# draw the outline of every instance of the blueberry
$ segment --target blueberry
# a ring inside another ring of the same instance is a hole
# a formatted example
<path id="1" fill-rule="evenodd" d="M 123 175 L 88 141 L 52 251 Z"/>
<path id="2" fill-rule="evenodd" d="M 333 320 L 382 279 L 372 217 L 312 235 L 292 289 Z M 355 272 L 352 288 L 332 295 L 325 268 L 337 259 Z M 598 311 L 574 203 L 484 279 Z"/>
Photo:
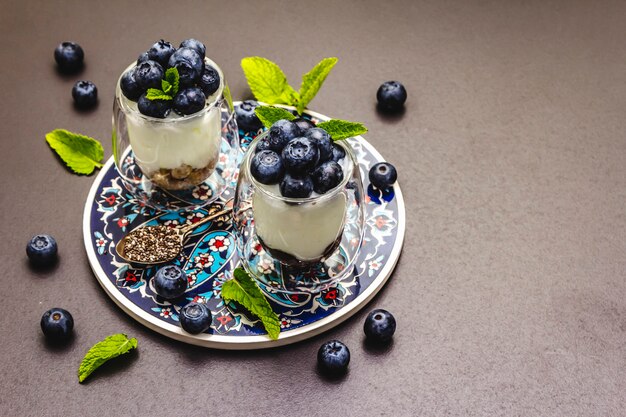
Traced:
<path id="1" fill-rule="evenodd" d="M 149 60 L 152 60 L 158 63 L 164 68 L 166 68 L 170 57 L 176 50 L 176 48 L 172 46 L 172 44 L 162 39 L 152 45 L 152 46 L 147 52 Z"/>
<path id="2" fill-rule="evenodd" d="M 199 81 L 203 73 L 204 64 L 201 55 L 196 50 L 185 47 L 181 47 L 172 54 L 168 62 L 168 67 L 174 67 L 178 70 L 179 76 L 179 81 L 181 86 L 191 86 Z"/>
<path id="3" fill-rule="evenodd" d="M 245 132 L 251 132 L 258 131 L 262 126 L 262 124 L 255 112 L 255 108 L 259 106 L 258 102 L 254 100 L 247 100 L 242 102 L 242 103 L 235 107 L 235 114 L 238 127 Z M 258 150 L 258 144 L 257 147 Z"/>
<path id="4" fill-rule="evenodd" d="M 399 111 L 403 106 L 407 98 L 407 93 L 405 87 L 400 83 L 396 81 L 387 81 L 380 86 L 377 92 L 377 99 L 380 107 L 385 110 L 392 111 Z"/>
<path id="5" fill-rule="evenodd" d="M 80 69 L 83 65 L 84 53 L 82 48 L 77 44 L 73 42 L 63 42 L 54 50 L 54 57 L 60 71 L 64 73 L 73 73 Z"/>
<path id="6" fill-rule="evenodd" d="M 277 152 L 281 152 L 287 143 L 292 139 L 293 139 L 302 135 L 298 126 L 292 122 L 283 119 L 274 123 L 270 128 L 268 134 L 268 138 L 271 149 Z"/>
<path id="7" fill-rule="evenodd" d="M 196 39 L 191 38 L 183 41 L 181 43 L 179 47 L 182 48 L 184 47 L 194 49 L 201 57 L 203 61 L 206 55 L 206 48 L 204 44 Z"/>
<path id="8" fill-rule="evenodd" d="M 140 54 L 138 58 L 136 63 L 137 65 L 143 62 L 145 62 L 149 60 L 148 52 L 142 52 L 144 53 Z"/>
<path id="9" fill-rule="evenodd" d="M 204 92 L 207 97 L 215 93 L 219 89 L 220 83 L 220 76 L 217 70 L 213 67 L 209 65 L 205 65 L 202 75 L 198 83 L 198 85 Z"/>
<path id="10" fill-rule="evenodd" d="M 338 162 L 344 158 L 345 158 L 346 154 L 344 149 L 340 146 L 336 144 L 333 144 L 332 149 L 332 157 L 331 159 L 336 162 Z"/>
<path id="11" fill-rule="evenodd" d="M 292 121 L 300 128 L 301 134 L 305 134 L 308 130 L 315 127 L 315 124 L 309 120 L 301 117 L 296 118 Z"/>
<path id="12" fill-rule="evenodd" d="M 169 113 L 172 105 L 171 100 L 149 100 L 146 96 L 146 94 L 142 94 L 139 99 L 137 105 L 139 111 L 143 114 L 147 116 L 158 118 L 165 118 Z"/>
<path id="13" fill-rule="evenodd" d="M 140 87 L 145 90 L 149 88 L 162 89 L 161 81 L 164 76 L 164 71 L 162 66 L 154 60 L 149 60 L 136 65 L 135 78 Z"/>
<path id="14" fill-rule="evenodd" d="M 317 358 L 319 368 L 324 373 L 331 375 L 340 375 L 346 372 L 350 359 L 350 354 L 349 350 L 345 344 L 337 340 L 332 340 L 323 344 L 318 351 Z"/>
<path id="15" fill-rule="evenodd" d="M 179 91 L 174 98 L 173 103 L 174 109 L 178 114 L 186 115 L 195 113 L 203 109 L 205 105 L 206 98 L 202 90 L 197 87 L 191 87 Z"/>
<path id="16" fill-rule="evenodd" d="M 120 81 L 120 85 L 122 92 L 124 96 L 133 101 L 137 101 L 139 98 L 145 91 L 144 89 L 140 87 L 136 79 L 136 68 L 138 67 L 133 67 L 132 69 L 123 74 Z"/>
<path id="17" fill-rule="evenodd" d="M 87 81 L 79 81 L 75 83 L 72 89 L 72 96 L 74 100 L 75 104 L 78 108 L 85 109 L 93 107 L 97 104 L 97 96 L 98 90 L 94 83 Z"/>
<path id="18" fill-rule="evenodd" d="M 283 161 L 277 153 L 271 150 L 264 150 L 255 154 L 251 160 L 250 169 L 251 173 L 256 180 L 264 184 L 275 184 L 279 182 L 283 176 L 284 172 L 284 168 Z"/>
<path id="19" fill-rule="evenodd" d="M 343 179 L 343 171 L 340 165 L 334 161 L 328 161 L 315 168 L 311 175 L 314 191 L 319 194 L 323 194 L 339 185 Z"/>
<path id="20" fill-rule="evenodd" d="M 389 312 L 383 309 L 377 309 L 370 312 L 367 317 L 364 324 L 364 331 L 367 338 L 375 342 L 380 342 L 384 343 L 390 341 L 396 329 L 396 321 L 393 315 Z"/>
<path id="21" fill-rule="evenodd" d="M 174 299 L 179 297 L 184 294 L 184 293 L 187 288 L 188 280 L 186 274 L 179 266 L 173 265 L 168 265 L 158 269 L 154 277 L 154 287 L 157 294 L 166 299 Z"/>
<path id="22" fill-rule="evenodd" d="M 264 150 L 271 150 L 270 148 L 270 144 L 268 139 L 267 136 L 262 138 L 261 138 L 257 144 L 256 143 L 255 152 L 257 153 Z"/>
<path id="23" fill-rule="evenodd" d="M 182 308 L 179 315 L 180 326 L 187 332 L 193 334 L 199 334 L 209 329 L 212 321 L 212 314 L 206 304 L 191 302 Z"/>
<path id="24" fill-rule="evenodd" d="M 63 341 L 68 339 L 72 333 L 74 325 L 74 321 L 72 315 L 66 310 L 59 308 L 52 308 L 44 313 L 40 322 L 41 328 L 46 338 L 52 341 Z"/>
<path id="25" fill-rule="evenodd" d="M 55 262 L 57 258 L 58 248 L 56 241 L 52 236 L 44 234 L 39 235 L 35 235 L 28 243 L 26 247 L 26 252 L 29 259 L 33 264 L 40 266 L 50 265 Z"/>
<path id="26" fill-rule="evenodd" d="M 319 151 L 315 141 L 307 137 L 301 137 L 290 140 L 281 153 L 286 168 L 290 173 L 301 174 L 305 173 L 314 168 L 319 160 Z"/>
<path id="27" fill-rule="evenodd" d="M 397 172 L 394 166 L 386 162 L 381 162 L 373 165 L 369 171 L 369 179 L 372 185 L 380 189 L 385 189 L 392 185 L 396 182 L 397 178 Z"/>
<path id="28" fill-rule="evenodd" d="M 319 161 L 323 162 L 327 161 L 331 159 L 333 154 L 332 147 L 333 149 L 333 142 L 330 135 L 323 129 L 314 127 L 310 129 L 305 133 L 305 137 L 312 139 L 317 144 L 319 152 Z"/>
<path id="29" fill-rule="evenodd" d="M 299 177 L 293 176 L 288 173 L 285 175 L 280 183 L 279 188 L 281 193 L 284 197 L 293 198 L 306 198 L 310 196 L 313 190 L 313 183 L 310 177 L 308 176 Z"/>

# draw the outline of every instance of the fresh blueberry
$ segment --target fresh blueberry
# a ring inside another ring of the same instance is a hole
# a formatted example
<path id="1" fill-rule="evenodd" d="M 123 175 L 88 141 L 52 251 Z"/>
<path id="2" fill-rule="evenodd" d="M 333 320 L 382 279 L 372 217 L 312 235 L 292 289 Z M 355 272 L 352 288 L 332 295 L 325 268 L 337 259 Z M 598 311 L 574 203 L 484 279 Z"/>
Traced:
<path id="1" fill-rule="evenodd" d="M 181 47 L 172 54 L 168 62 L 168 66 L 176 68 L 179 74 L 179 82 L 182 87 L 191 86 L 199 81 L 203 73 L 204 64 L 201 55 L 196 50 L 186 47 Z"/>
<path id="2" fill-rule="evenodd" d="M 197 87 L 191 87 L 179 91 L 174 98 L 173 103 L 174 109 L 178 114 L 187 115 L 195 113 L 203 109 L 205 105 L 206 98 L 202 90 Z"/>
<path id="3" fill-rule="evenodd" d="M 298 174 L 305 173 L 314 168 L 318 162 L 320 157 L 318 147 L 314 140 L 307 137 L 301 137 L 290 140 L 281 153 L 286 169 L 291 173 Z"/>
<path id="4" fill-rule="evenodd" d="M 306 198 L 310 196 L 313 190 L 313 183 L 310 177 L 308 176 L 299 177 L 293 176 L 288 173 L 285 175 L 280 183 L 279 188 L 281 193 L 284 197 L 293 198 Z"/>
<path id="5" fill-rule="evenodd" d="M 40 266 L 50 265 L 55 262 L 57 258 L 58 248 L 56 241 L 52 236 L 44 234 L 39 235 L 35 235 L 28 243 L 26 247 L 26 252 L 29 259 L 33 264 Z"/>
<path id="6" fill-rule="evenodd" d="M 40 321 L 41 329 L 48 340 L 53 341 L 63 341 L 68 339 L 72 333 L 74 325 L 74 321 L 72 315 L 66 310 L 59 308 L 52 308 L 44 313 Z"/>
<path id="7" fill-rule="evenodd" d="M 94 107 L 97 103 L 98 90 L 94 83 L 87 81 L 77 81 L 73 87 L 72 92 L 72 96 L 74 100 L 75 104 L 78 108 L 85 109 Z"/>
<path id="8" fill-rule="evenodd" d="M 270 148 L 270 144 L 268 139 L 267 136 L 260 139 L 255 148 L 255 152 L 257 153 L 264 150 L 271 150 Z"/>
<path id="9" fill-rule="evenodd" d="M 138 65 L 143 62 L 150 60 L 149 55 L 148 57 L 148 52 L 142 52 L 144 53 L 140 54 L 137 60 L 136 64 Z"/>
<path id="10" fill-rule="evenodd" d="M 143 114 L 147 116 L 158 118 L 165 118 L 169 113 L 171 109 L 171 100 L 149 100 L 146 96 L 146 94 L 142 94 L 139 99 L 137 105 L 139 111 Z"/>
<path id="11" fill-rule="evenodd" d="M 381 162 L 372 166 L 369 172 L 369 179 L 372 185 L 380 189 L 385 189 L 392 185 L 396 182 L 397 178 L 397 172 L 394 166 L 386 162 Z"/>
<path id="12" fill-rule="evenodd" d="M 182 308 L 179 315 L 180 326 L 187 332 L 193 334 L 199 334 L 209 329 L 212 321 L 212 313 L 206 305 L 207 304 L 191 302 Z"/>
<path id="13" fill-rule="evenodd" d="M 220 83 L 220 76 L 217 70 L 213 67 L 209 65 L 205 65 L 202 75 L 198 83 L 198 85 L 204 92 L 207 97 L 212 95 L 219 89 Z"/>
<path id="14" fill-rule="evenodd" d="M 330 135 L 323 129 L 314 127 L 310 129 L 305 133 L 305 137 L 312 139 L 317 144 L 319 152 L 319 162 L 323 162 L 327 161 L 331 159 L 333 154 L 332 147 L 333 149 L 333 142 Z"/>
<path id="15" fill-rule="evenodd" d="M 349 350 L 345 344 L 337 340 L 332 340 L 323 344 L 318 351 L 317 358 L 319 368 L 324 373 L 333 376 L 344 374 L 346 372 L 350 359 L 350 354 Z"/>
<path id="16" fill-rule="evenodd" d="M 54 50 L 54 57 L 61 72 L 66 73 L 73 73 L 80 69 L 83 65 L 84 53 L 82 48 L 77 44 L 73 42 L 63 42 Z"/>
<path id="17" fill-rule="evenodd" d="M 305 134 L 308 130 L 315 127 L 315 124 L 309 120 L 301 117 L 296 118 L 292 121 L 300 128 L 301 134 Z"/>
<path id="18" fill-rule="evenodd" d="M 160 64 L 163 68 L 167 67 L 169 60 L 171 56 L 176 50 L 176 48 L 172 46 L 172 44 L 162 39 L 154 44 L 147 52 L 149 59 L 155 61 Z"/>
<path id="19" fill-rule="evenodd" d="M 161 89 L 161 81 L 164 76 L 164 71 L 162 66 L 154 60 L 148 60 L 136 66 L 135 74 L 135 78 L 140 87 L 145 90 L 150 88 Z"/>
<path id="20" fill-rule="evenodd" d="M 284 168 L 283 161 L 277 153 L 271 150 L 264 150 L 255 154 L 251 160 L 250 171 L 256 180 L 264 184 L 275 184 L 279 182 L 283 176 L 284 172 Z"/>
<path id="21" fill-rule="evenodd" d="M 407 93 L 405 87 L 400 83 L 396 81 L 387 81 L 380 86 L 377 92 L 377 99 L 380 107 L 385 110 L 394 112 L 400 110 L 403 106 L 407 98 Z"/>
<path id="22" fill-rule="evenodd" d="M 332 157 L 331 159 L 336 162 L 338 162 L 344 158 L 345 158 L 346 154 L 344 149 L 340 146 L 336 144 L 333 144 L 332 149 Z"/>
<path id="23" fill-rule="evenodd" d="M 329 161 L 320 165 L 312 172 L 311 176 L 313 183 L 313 188 L 316 193 L 323 194 L 339 185 L 343 179 L 343 171 L 340 165 L 334 161 Z"/>
<path id="24" fill-rule="evenodd" d="M 238 127 L 245 132 L 251 132 L 258 131 L 262 126 L 262 124 L 255 112 L 255 108 L 259 106 L 258 102 L 254 100 L 247 100 L 242 102 L 242 103 L 235 107 L 235 114 Z M 258 144 L 257 147 L 258 150 Z"/>
<path id="25" fill-rule="evenodd" d="M 157 294 L 166 299 L 174 299 L 179 297 L 184 294 L 184 293 L 187 288 L 188 280 L 186 274 L 179 266 L 173 265 L 170 265 L 159 268 L 154 277 L 154 287 Z"/>
<path id="26" fill-rule="evenodd" d="M 137 101 L 139 98 L 145 91 L 139 84 L 136 79 L 136 71 L 137 67 L 133 67 L 132 69 L 123 74 L 120 81 L 120 85 L 122 92 L 124 96 L 133 101 Z"/>
<path id="27" fill-rule="evenodd" d="M 377 309 L 370 312 L 367 317 L 364 324 L 364 331 L 367 338 L 375 342 L 380 342 L 384 343 L 390 341 L 396 329 L 396 321 L 393 315 L 389 312 L 383 309 Z"/>
<path id="28" fill-rule="evenodd" d="M 293 139 L 302 135 L 298 126 L 292 122 L 284 119 L 282 119 L 274 123 L 270 128 L 268 134 L 268 139 L 272 150 L 280 153 L 288 142 Z"/>
<path id="29" fill-rule="evenodd" d="M 181 43 L 179 47 L 182 48 L 184 47 L 194 49 L 201 57 L 203 61 L 206 55 L 206 48 L 204 44 L 196 39 L 191 38 L 183 41 Z"/>

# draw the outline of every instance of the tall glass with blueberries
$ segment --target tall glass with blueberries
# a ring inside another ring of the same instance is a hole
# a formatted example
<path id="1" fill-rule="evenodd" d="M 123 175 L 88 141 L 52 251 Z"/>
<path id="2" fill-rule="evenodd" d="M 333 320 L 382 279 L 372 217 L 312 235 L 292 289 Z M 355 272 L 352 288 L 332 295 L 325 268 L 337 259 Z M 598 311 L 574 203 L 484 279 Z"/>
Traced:
<path id="1" fill-rule="evenodd" d="M 239 142 L 238 131 L 224 74 L 216 63 L 207 57 L 205 44 L 195 39 L 186 39 L 176 48 L 169 42 L 160 39 L 123 71 L 117 84 L 113 112 L 113 149 L 116 166 L 127 187 L 136 198 L 148 206 L 161 210 L 195 209 L 215 201 L 232 183 L 237 161 Z"/>

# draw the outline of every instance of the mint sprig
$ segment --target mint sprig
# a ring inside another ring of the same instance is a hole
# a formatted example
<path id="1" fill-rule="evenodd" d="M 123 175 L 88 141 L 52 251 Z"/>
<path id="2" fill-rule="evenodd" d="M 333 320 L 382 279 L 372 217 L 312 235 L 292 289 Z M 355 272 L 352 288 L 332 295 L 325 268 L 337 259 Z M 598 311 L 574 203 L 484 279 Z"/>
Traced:
<path id="1" fill-rule="evenodd" d="M 97 168 L 101 168 L 104 151 L 101 143 L 97 140 L 87 136 L 61 129 L 56 129 L 46 134 L 45 138 L 48 144 L 74 173 L 86 175 L 90 174 Z"/>
<path id="2" fill-rule="evenodd" d="M 154 88 L 149 88 L 146 93 L 146 98 L 150 100 L 173 100 L 173 97 L 178 93 L 179 89 L 179 74 L 177 68 L 173 67 L 166 70 L 165 77 L 161 81 L 161 90 Z"/>
<path id="3" fill-rule="evenodd" d="M 124 334 L 119 333 L 109 336 L 91 347 L 83 359 L 79 367 L 78 374 L 80 384 L 93 372 L 103 364 L 109 360 L 119 356 L 137 348 L 137 339 L 133 338 L 129 338 Z"/>
<path id="4" fill-rule="evenodd" d="M 164 91 L 157 89 L 153 88 L 149 88 L 146 93 L 146 98 L 150 100 L 173 100 L 173 96 L 164 92 Z"/>
<path id="5" fill-rule="evenodd" d="M 302 83 L 299 92 L 299 99 L 295 106 L 300 115 L 309 103 L 316 95 L 330 72 L 339 59 L 335 57 L 330 58 L 325 58 L 321 61 L 309 72 L 302 76 Z"/>
<path id="6" fill-rule="evenodd" d="M 280 120 L 285 119 L 290 121 L 295 119 L 295 117 L 292 113 L 285 109 L 277 107 L 269 106 L 259 106 L 255 108 L 255 112 L 260 121 L 264 124 L 263 125 L 269 128 L 276 122 Z"/>
<path id="7" fill-rule="evenodd" d="M 317 124 L 317 127 L 324 129 L 331 137 L 335 141 L 349 138 L 367 133 L 368 129 L 361 123 L 348 121 L 339 119 L 333 119 Z"/>
<path id="8" fill-rule="evenodd" d="M 241 305 L 260 319 L 270 339 L 277 340 L 280 333 L 280 322 L 278 316 L 272 309 L 267 299 L 253 280 L 243 268 L 239 267 L 233 271 L 233 278 L 225 282 L 222 286 L 221 297 L 227 303 L 233 301 Z"/>

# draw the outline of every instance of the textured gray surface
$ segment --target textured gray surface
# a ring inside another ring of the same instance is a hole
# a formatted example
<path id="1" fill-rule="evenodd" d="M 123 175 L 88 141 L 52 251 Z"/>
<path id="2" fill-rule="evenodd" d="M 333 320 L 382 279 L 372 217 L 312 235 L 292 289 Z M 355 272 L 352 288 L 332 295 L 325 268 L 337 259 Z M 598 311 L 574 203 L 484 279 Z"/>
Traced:
<path id="1" fill-rule="evenodd" d="M 626 414 L 626 117 L 625 3 L 617 1 L 462 1 L 170 2 L 74 1 L 2 1 L 1 8 L 0 146 L 2 286 L 0 416 L 184 415 L 282 416 L 368 415 L 423 416 L 618 416 Z M 370 128 L 368 139 L 398 168 L 408 209 L 406 245 L 393 278 L 368 308 L 331 332 L 294 346 L 259 352 L 226 352 L 190 347 L 167 339 L 137 324 L 110 301 L 91 274 L 81 240 L 81 210 L 93 178 L 72 176 L 57 161 L 44 142 L 44 134 L 55 128 L 65 128 L 101 138 L 108 157 L 113 87 L 120 71 L 160 36 L 177 42 L 190 35 L 207 41 L 209 55 L 223 67 L 236 99 L 249 95 L 238 61 L 246 55 L 266 56 L 280 63 L 293 83 L 323 56 L 338 56 L 341 60 L 310 107 L 329 116 L 362 121 Z M 139 338 L 139 354 L 100 370 L 86 385 L 77 384 L 76 369 L 89 345 L 116 331 Z M 395 313 L 399 323 L 393 347 L 381 353 L 363 347 L 362 322 L 369 307 L 384 307 Z M 341 338 L 353 351 L 349 375 L 340 382 L 324 381 L 314 369 L 317 346 L 329 338 Z M 41 313 L 54 305 L 70 309 L 76 320 L 76 338 L 67 349 L 57 350 L 46 347 L 38 327 Z M 36 232 L 51 232 L 59 242 L 62 260 L 54 272 L 31 271 L 25 260 L 24 243 Z M 388 119 L 376 114 L 374 96 L 379 83 L 388 79 L 402 80 L 410 93 L 405 115 Z M 51 51 L 62 40 L 77 40 L 85 49 L 87 66 L 80 76 L 62 77 L 55 72 Z M 72 110 L 70 88 L 77 78 L 95 81 L 102 97 L 98 110 L 83 114 Z"/>

